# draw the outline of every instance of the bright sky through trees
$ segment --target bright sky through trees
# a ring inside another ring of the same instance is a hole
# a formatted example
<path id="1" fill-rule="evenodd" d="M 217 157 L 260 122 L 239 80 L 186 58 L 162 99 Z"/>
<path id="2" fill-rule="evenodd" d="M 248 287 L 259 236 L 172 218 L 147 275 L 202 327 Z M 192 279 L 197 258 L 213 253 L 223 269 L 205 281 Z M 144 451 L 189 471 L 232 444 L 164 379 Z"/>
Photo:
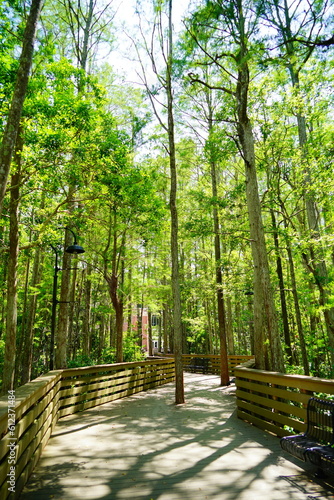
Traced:
<path id="1" fill-rule="evenodd" d="M 149 0 L 118 0 L 115 4 L 116 13 L 115 16 L 115 23 L 117 35 L 115 41 L 115 47 L 112 51 L 107 60 L 115 70 L 124 76 L 125 80 L 140 85 L 139 79 L 137 73 L 140 69 L 136 59 L 136 52 L 133 46 L 133 43 L 130 37 L 135 41 L 141 43 L 142 41 L 139 29 L 139 25 L 140 19 L 138 13 L 138 9 L 143 18 L 143 11 L 148 13 L 148 19 L 153 11 L 152 4 Z M 173 3 L 173 27 L 177 31 L 182 29 L 182 19 L 189 8 L 190 0 L 179 0 Z M 145 24 L 144 17 L 142 23 Z"/>

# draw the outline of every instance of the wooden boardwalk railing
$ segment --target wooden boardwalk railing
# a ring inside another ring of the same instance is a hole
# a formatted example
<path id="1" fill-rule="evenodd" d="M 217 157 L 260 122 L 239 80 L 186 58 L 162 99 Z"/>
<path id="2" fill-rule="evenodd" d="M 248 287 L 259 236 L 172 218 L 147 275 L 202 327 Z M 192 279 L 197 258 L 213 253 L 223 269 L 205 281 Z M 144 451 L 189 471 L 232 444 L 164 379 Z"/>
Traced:
<path id="1" fill-rule="evenodd" d="M 0 500 L 16 499 L 27 481 L 41 454 L 59 418 L 95 406 L 173 381 L 175 376 L 174 359 L 162 359 L 139 362 L 96 366 L 54 371 L 42 376 L 10 393 L 0 399 Z"/>
<path id="2" fill-rule="evenodd" d="M 334 380 L 298 375 L 287 375 L 280 373 L 257 370 L 239 366 L 235 371 L 237 391 L 237 413 L 238 417 L 255 425 L 260 428 L 275 434 L 280 437 L 291 434 L 297 434 L 306 431 L 306 410 L 308 399 L 314 395 L 320 397 L 327 398 L 334 394 Z"/>
<path id="3" fill-rule="evenodd" d="M 184 370 L 188 371 L 187 370 L 189 366 L 192 362 L 194 358 L 201 358 L 208 359 L 208 373 L 216 374 L 220 374 L 220 367 L 221 359 L 219 355 L 185 354 L 182 357 Z M 233 377 L 235 367 L 245 363 L 250 360 L 254 360 L 254 356 L 240 355 L 228 355 L 228 364 L 229 374 Z"/>
<path id="4" fill-rule="evenodd" d="M 173 381 L 175 377 L 175 367 L 173 357 L 160 359 L 156 358 L 141 362 L 106 365 L 52 371 L 19 388 L 0 399 L 0 500 L 16 499 L 27 481 L 41 454 L 59 418 L 95 406 Z M 236 365 L 250 360 L 251 356 L 229 356 L 229 372 L 236 376 L 238 417 L 279 436 L 301 432 L 305 430 L 306 408 L 308 399 L 314 394 L 325 396 L 334 395 L 334 381 L 296 375 L 287 375 L 241 367 Z M 209 373 L 219 373 L 220 356 L 207 355 L 209 362 Z M 183 355 L 185 371 L 191 362 L 192 357 L 205 357 L 201 355 Z"/>

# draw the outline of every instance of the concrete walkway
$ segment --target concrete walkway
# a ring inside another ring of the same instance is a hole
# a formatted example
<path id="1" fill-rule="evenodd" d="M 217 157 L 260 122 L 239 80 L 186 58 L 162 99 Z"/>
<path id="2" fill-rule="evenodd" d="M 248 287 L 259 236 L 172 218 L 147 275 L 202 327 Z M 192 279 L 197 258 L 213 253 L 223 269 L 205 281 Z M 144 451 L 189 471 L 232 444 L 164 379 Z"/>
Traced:
<path id="1" fill-rule="evenodd" d="M 314 483 L 300 466 L 281 451 L 278 439 L 236 418 L 235 413 L 235 399 L 233 386 L 226 388 L 219 387 L 219 377 L 211 375 L 185 374 L 186 405 L 174 405 L 174 383 L 94 408 L 60 420 L 20 500 L 195 500 L 291 500 L 334 499 L 334 493 L 322 485 Z"/>

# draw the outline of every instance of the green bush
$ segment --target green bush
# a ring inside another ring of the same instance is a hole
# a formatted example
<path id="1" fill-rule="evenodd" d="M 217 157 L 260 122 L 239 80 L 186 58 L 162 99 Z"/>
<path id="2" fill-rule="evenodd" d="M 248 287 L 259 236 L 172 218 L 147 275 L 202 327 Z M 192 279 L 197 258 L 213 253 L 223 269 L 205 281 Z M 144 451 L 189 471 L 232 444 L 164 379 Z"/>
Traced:
<path id="1" fill-rule="evenodd" d="M 72 360 L 68 361 L 68 365 L 67 363 L 68 368 L 76 368 L 86 366 L 91 366 L 95 364 L 96 364 L 93 359 L 88 356 L 80 354 L 79 354 Z"/>
<path id="2" fill-rule="evenodd" d="M 74 368 L 86 366 L 90 366 L 98 364 L 111 364 L 116 363 L 116 352 L 114 348 L 107 348 L 103 349 L 101 354 L 98 358 L 97 355 L 85 356 L 80 352 L 73 360 L 68 361 L 68 368 Z M 123 341 L 123 361 L 126 362 L 141 361 L 145 358 L 145 354 L 140 346 L 137 345 L 135 336 L 132 334 L 125 334 Z"/>

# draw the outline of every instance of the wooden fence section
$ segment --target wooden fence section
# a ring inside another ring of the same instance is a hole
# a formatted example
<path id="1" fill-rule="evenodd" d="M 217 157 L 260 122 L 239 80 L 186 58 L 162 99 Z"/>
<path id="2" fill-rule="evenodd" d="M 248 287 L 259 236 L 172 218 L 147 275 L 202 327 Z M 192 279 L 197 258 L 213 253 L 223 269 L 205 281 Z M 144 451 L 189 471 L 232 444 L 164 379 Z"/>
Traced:
<path id="1" fill-rule="evenodd" d="M 174 381 L 174 362 L 170 359 L 163 360 L 153 360 L 149 361 L 96 366 L 79 368 L 71 370 L 64 370 L 61 383 L 59 417 L 61 417 L 121 398 L 170 382 Z"/>
<path id="2" fill-rule="evenodd" d="M 184 370 L 188 370 L 194 358 L 205 358 L 209 360 L 208 367 L 208 373 L 215 374 L 220 374 L 220 355 L 209 355 L 189 354 L 186 355 L 182 355 Z M 254 356 L 238 355 L 228 355 L 228 363 L 229 373 L 231 376 L 234 375 L 234 371 L 235 367 L 248 361 L 254 359 Z"/>
<path id="3" fill-rule="evenodd" d="M 260 428 L 275 434 L 280 437 L 291 434 L 297 434 L 306 431 L 306 408 L 309 398 L 314 395 L 325 398 L 334 394 L 334 380 L 329 380 L 299 375 L 289 375 L 240 367 L 235 369 L 236 382 L 237 410 L 238 417 L 251 423 Z"/>
<path id="4" fill-rule="evenodd" d="M 41 453 L 47 442 L 55 425 L 60 417 L 67 415 L 173 381 L 175 377 L 174 359 L 163 359 L 158 360 L 97 366 L 53 371 L 17 389 L 14 394 L 0 398 L 0 500 L 18 499 L 20 493 L 39 458 Z"/>

